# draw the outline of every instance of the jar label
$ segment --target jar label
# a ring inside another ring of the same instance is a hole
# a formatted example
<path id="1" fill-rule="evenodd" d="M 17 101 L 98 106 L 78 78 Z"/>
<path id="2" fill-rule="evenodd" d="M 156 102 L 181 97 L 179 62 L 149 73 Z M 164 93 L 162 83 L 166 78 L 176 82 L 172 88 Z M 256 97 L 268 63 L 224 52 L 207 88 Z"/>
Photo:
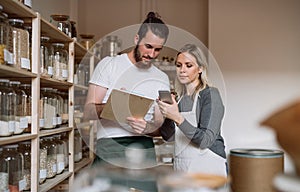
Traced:
<path id="1" fill-rule="evenodd" d="M 48 75 L 52 76 L 53 74 L 53 67 L 52 66 L 48 66 Z"/>
<path id="2" fill-rule="evenodd" d="M 25 189 L 26 185 L 26 181 L 27 180 L 23 179 L 19 181 L 19 190 L 21 191 Z"/>
<path id="3" fill-rule="evenodd" d="M 8 136 L 12 134 L 13 132 L 9 130 L 8 122 L 4 121 L 0 121 L 0 128 L 1 126 L 0 132 L 0 136 Z"/>
<path id="4" fill-rule="evenodd" d="M 61 117 L 57 117 L 57 124 L 60 125 L 62 124 L 62 118 Z"/>
<path id="5" fill-rule="evenodd" d="M 57 117 L 53 117 L 52 120 L 52 125 L 55 126 L 57 125 Z"/>
<path id="6" fill-rule="evenodd" d="M 20 121 L 19 128 L 23 129 L 28 128 L 28 118 L 26 117 L 20 117 Z"/>
<path id="7" fill-rule="evenodd" d="M 30 60 L 27 58 L 21 58 L 21 68 L 27 69 L 30 70 Z"/>
<path id="8" fill-rule="evenodd" d="M 43 128 L 44 126 L 44 121 L 45 123 L 44 119 L 39 119 L 39 124 L 40 128 Z"/>
<path id="9" fill-rule="evenodd" d="M 8 124 L 8 128 L 9 132 L 14 132 L 15 130 L 15 123 L 16 125 L 15 121 L 9 121 Z"/>
<path id="10" fill-rule="evenodd" d="M 68 78 L 68 70 L 64 70 L 63 68 L 62 73 L 62 77 L 64 78 Z"/>
<path id="11" fill-rule="evenodd" d="M 24 4 L 29 7 L 32 7 L 32 0 L 24 0 Z"/>
<path id="12" fill-rule="evenodd" d="M 39 178 L 41 179 L 45 179 L 47 175 L 47 169 L 41 169 L 39 173 Z"/>

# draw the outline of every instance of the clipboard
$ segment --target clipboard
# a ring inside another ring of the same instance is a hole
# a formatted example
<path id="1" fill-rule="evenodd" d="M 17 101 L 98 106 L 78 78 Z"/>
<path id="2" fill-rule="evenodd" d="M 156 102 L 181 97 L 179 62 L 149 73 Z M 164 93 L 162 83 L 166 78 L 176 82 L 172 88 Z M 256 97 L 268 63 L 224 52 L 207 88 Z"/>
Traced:
<path id="1" fill-rule="evenodd" d="M 154 100 L 149 98 L 138 95 L 125 91 L 121 90 L 113 89 L 102 111 L 100 116 L 101 118 L 119 122 L 120 123 L 126 123 L 126 117 L 144 118 L 151 106 Z"/>

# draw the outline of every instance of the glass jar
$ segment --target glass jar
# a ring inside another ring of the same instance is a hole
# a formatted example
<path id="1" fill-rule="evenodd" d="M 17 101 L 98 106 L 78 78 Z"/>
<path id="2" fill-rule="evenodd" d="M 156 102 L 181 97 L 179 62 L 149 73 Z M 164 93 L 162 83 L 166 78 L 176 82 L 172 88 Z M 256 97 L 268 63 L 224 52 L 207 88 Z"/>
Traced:
<path id="1" fill-rule="evenodd" d="M 16 104 L 16 93 L 9 86 L 9 80 L 7 79 L 0 79 L 0 136 L 9 136 L 13 134 L 15 130 L 15 118 L 16 108 L 15 110 Z"/>
<path id="2" fill-rule="evenodd" d="M 32 103 L 31 88 L 31 84 L 21 84 L 20 87 L 25 93 L 28 96 L 23 98 L 26 98 L 26 107 L 24 109 L 24 113 L 27 119 L 28 124 L 27 128 L 24 129 L 24 133 L 31 133 L 31 124 L 32 120 L 31 116 L 32 108 Z"/>
<path id="3" fill-rule="evenodd" d="M 80 63 L 78 66 L 77 71 L 76 69 L 77 79 L 77 84 L 80 85 L 86 86 L 85 85 L 86 76 L 85 78 L 86 75 L 86 71 L 85 71 L 86 69 L 84 65 L 85 64 Z"/>
<path id="4" fill-rule="evenodd" d="M 63 101 L 62 108 L 62 124 L 67 124 L 68 122 L 69 115 L 68 114 L 68 93 L 60 91 L 57 93 L 62 97 Z"/>
<path id="5" fill-rule="evenodd" d="M 8 41 L 8 26 L 9 28 L 7 14 L 3 13 L 3 8 L 0 4 L 0 35 L 1 33 L 0 40 L 0 64 L 7 64 L 7 59 L 5 57 L 5 52 L 7 51 Z"/>
<path id="6" fill-rule="evenodd" d="M 76 23 L 75 21 L 70 21 L 71 27 L 71 37 L 73 38 L 77 38 L 77 34 Z"/>
<path id="7" fill-rule="evenodd" d="M 64 144 L 62 140 L 61 141 L 61 136 L 59 135 L 54 135 L 53 137 L 55 141 L 55 142 L 57 145 L 57 174 L 61 174 L 64 170 L 65 166 L 65 153 Z"/>
<path id="8" fill-rule="evenodd" d="M 40 54 L 40 65 L 41 75 L 45 77 L 52 77 L 53 73 L 53 67 L 50 54 L 51 50 L 51 48 L 49 44 L 48 44 L 50 39 L 49 37 L 43 36 L 41 37 Z"/>
<path id="9" fill-rule="evenodd" d="M 121 50 L 121 40 L 117 38 L 119 37 L 115 35 L 109 35 L 104 39 L 103 44 L 101 50 L 101 58 L 104 58 L 106 56 L 116 56 Z"/>
<path id="10" fill-rule="evenodd" d="M 44 123 L 43 127 L 39 127 L 45 129 L 50 129 L 55 128 L 55 127 L 57 123 L 56 113 L 56 103 L 55 99 L 56 99 L 51 93 L 51 89 L 53 88 L 41 88 L 41 90 L 42 98 L 41 98 L 43 105 L 43 111 Z"/>
<path id="11" fill-rule="evenodd" d="M 55 15 L 50 15 L 51 19 L 50 18 L 50 23 L 51 23 L 55 26 L 61 31 L 70 37 L 72 36 L 71 28 L 71 24 L 69 18 L 69 16 L 67 15 L 61 15 L 53 14 Z"/>
<path id="12" fill-rule="evenodd" d="M 65 158 L 65 168 L 67 168 L 69 164 L 69 144 L 68 140 L 69 142 L 68 136 L 68 132 L 63 132 L 61 135 L 61 140 L 62 140 L 64 144 Z"/>
<path id="13" fill-rule="evenodd" d="M 47 146 L 44 138 L 40 138 L 40 142 L 39 159 L 40 159 L 39 162 L 40 162 L 39 165 L 39 182 L 40 184 L 44 183 L 47 177 Z"/>
<path id="14" fill-rule="evenodd" d="M 74 160 L 75 162 L 79 162 L 82 158 L 82 139 L 80 135 L 80 133 L 78 129 L 75 129 L 74 132 Z"/>
<path id="15" fill-rule="evenodd" d="M 8 181 L 9 177 L 8 168 L 9 164 L 8 163 L 3 155 L 3 150 L 0 146 L 0 191 L 7 192 L 9 191 L 9 186 Z"/>
<path id="16" fill-rule="evenodd" d="M 53 48 L 53 63 L 54 71 L 53 78 L 58 80 L 65 81 L 68 79 L 68 54 L 67 50 L 64 49 L 64 44 L 60 43 L 54 43 L 52 44 Z"/>
<path id="17" fill-rule="evenodd" d="M 28 124 L 27 111 L 27 97 L 28 97 L 24 90 L 20 89 L 20 84 L 22 84 L 18 81 L 10 81 L 10 84 L 16 93 L 16 113 L 15 120 L 16 122 L 14 134 L 20 134 L 24 132 L 24 129 L 28 128 Z"/>
<path id="18" fill-rule="evenodd" d="M 30 70 L 30 52 L 29 37 L 29 33 L 28 31 L 24 29 L 23 24 L 24 26 L 24 21 L 21 19 L 9 19 L 9 23 L 12 27 L 13 47 L 13 62 L 16 66 L 16 67 L 21 69 Z"/>
<path id="19" fill-rule="evenodd" d="M 26 6 L 30 8 L 32 8 L 32 0 L 17 0 L 22 3 Z"/>
<path id="20" fill-rule="evenodd" d="M 9 191 L 12 192 L 17 192 L 25 190 L 26 182 L 24 178 L 24 171 L 23 173 L 24 167 L 24 163 L 23 156 L 22 154 L 18 152 L 18 144 L 12 144 L 10 145 L 4 145 L 3 148 L 3 156 L 8 163 L 8 167 L 9 173 L 8 171 L 9 177 Z"/>
<path id="21" fill-rule="evenodd" d="M 52 89 L 51 94 L 52 92 L 52 96 L 53 94 L 55 98 L 56 96 L 56 105 L 57 113 L 56 115 L 57 119 L 57 123 L 56 127 L 60 127 L 62 125 L 62 121 L 63 107 L 63 98 L 59 95 L 59 91 L 56 89 Z"/>
<path id="22" fill-rule="evenodd" d="M 31 141 L 24 141 L 19 143 L 19 152 L 23 155 L 24 161 L 24 177 L 26 185 L 25 186 L 24 190 L 30 190 L 31 186 Z"/>
<path id="23" fill-rule="evenodd" d="M 81 39 L 80 42 L 84 47 L 88 50 L 93 46 L 95 42 L 94 37 L 94 35 L 88 34 L 80 34 Z"/>
<path id="24" fill-rule="evenodd" d="M 46 177 L 47 179 L 55 177 L 57 173 L 57 146 L 53 138 L 51 137 L 45 137 L 45 140 L 47 148 L 47 175 Z"/>

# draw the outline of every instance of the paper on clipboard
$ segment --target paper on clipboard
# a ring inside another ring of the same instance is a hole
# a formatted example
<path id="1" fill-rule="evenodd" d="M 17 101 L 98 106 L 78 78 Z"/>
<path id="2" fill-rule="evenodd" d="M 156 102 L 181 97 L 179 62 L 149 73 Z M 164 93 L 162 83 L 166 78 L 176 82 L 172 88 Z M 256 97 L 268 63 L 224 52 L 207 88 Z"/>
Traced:
<path id="1" fill-rule="evenodd" d="M 153 100 L 149 98 L 133 94 L 125 91 L 113 89 L 108 99 L 100 116 L 102 118 L 119 122 L 120 123 L 126 123 L 126 118 L 129 117 L 143 118 L 146 115 L 154 100 Z"/>

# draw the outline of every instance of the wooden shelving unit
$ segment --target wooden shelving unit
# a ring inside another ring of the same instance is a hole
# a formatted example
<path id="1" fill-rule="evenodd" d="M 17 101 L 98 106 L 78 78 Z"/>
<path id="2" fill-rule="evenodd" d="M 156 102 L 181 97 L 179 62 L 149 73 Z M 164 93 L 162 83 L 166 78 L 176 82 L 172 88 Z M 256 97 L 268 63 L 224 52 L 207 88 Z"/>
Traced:
<path id="1" fill-rule="evenodd" d="M 73 80 L 75 60 L 85 60 L 89 61 L 90 69 L 94 70 L 95 56 L 80 44 L 59 30 L 49 22 L 40 16 L 40 14 L 25 6 L 17 0 L 1 0 L 1 4 L 3 7 L 3 11 L 8 14 L 9 18 L 15 17 L 24 19 L 32 25 L 32 30 L 31 71 L 27 71 L 0 64 L 0 78 L 6 78 L 12 80 L 17 80 L 22 83 L 31 84 L 32 109 L 31 126 L 31 133 L 24 133 L 19 135 L 15 135 L 7 137 L 0 137 L 0 146 L 8 144 L 16 143 L 27 140 L 31 141 L 31 192 L 45 192 L 55 188 L 59 188 L 60 183 L 65 186 L 73 183 L 75 172 L 77 172 L 88 165 L 93 161 L 93 154 L 91 151 L 88 158 L 84 158 L 79 162 L 74 163 L 74 129 L 77 129 L 74 123 L 74 106 L 75 98 L 74 93 L 75 89 L 78 89 L 87 91 L 87 87 L 79 85 L 75 85 Z M 49 136 L 65 132 L 68 133 L 69 139 L 69 165 L 62 174 L 57 175 L 51 179 L 47 179 L 44 184 L 39 184 L 39 153 L 40 137 Z M 68 106 L 69 112 L 69 119 L 68 124 L 64 125 L 59 128 L 40 130 L 39 125 L 40 89 L 44 87 L 50 87 L 68 93 L 69 102 Z M 49 78 L 41 77 L 39 73 L 40 69 L 40 36 L 49 36 L 52 42 L 59 42 L 69 46 L 69 76 L 68 80 L 64 82 Z M 91 128 L 90 129 L 90 140 L 94 140 L 93 128 L 90 123 Z M 95 146 L 88 146 L 93 150 Z M 89 125 L 89 124 L 82 124 L 85 126 Z M 90 144 L 94 145 L 91 141 Z"/>

